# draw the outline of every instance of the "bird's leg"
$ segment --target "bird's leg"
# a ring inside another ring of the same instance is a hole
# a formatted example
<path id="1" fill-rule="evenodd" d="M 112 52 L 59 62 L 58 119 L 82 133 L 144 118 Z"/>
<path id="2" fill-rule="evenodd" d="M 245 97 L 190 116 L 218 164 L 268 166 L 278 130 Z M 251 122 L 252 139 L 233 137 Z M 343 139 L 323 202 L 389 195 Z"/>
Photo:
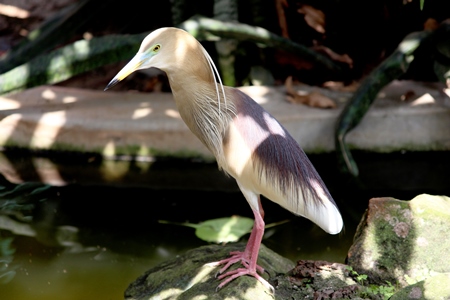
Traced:
<path id="1" fill-rule="evenodd" d="M 254 251 L 254 247 L 255 243 L 257 244 L 256 257 L 255 263 L 256 269 L 260 274 L 264 273 L 264 269 L 256 264 L 257 257 L 259 252 L 259 248 L 261 243 L 264 232 L 264 220 L 263 222 L 264 215 L 264 211 L 261 204 L 260 200 L 258 199 L 259 212 L 254 210 L 253 211 L 255 219 L 255 222 L 245 249 L 244 252 L 236 251 L 230 252 L 231 257 L 220 261 L 215 264 L 219 265 L 226 264 L 219 270 L 218 274 L 222 274 L 232 265 L 240 261 L 246 268 L 250 265 L 251 258 Z M 263 228 L 261 233 L 259 239 L 255 240 L 259 233 L 257 231 L 261 229 L 258 229 L 257 222 L 259 218 L 263 224 L 259 227 Z"/>
<path id="2" fill-rule="evenodd" d="M 219 272 L 218 279 L 224 279 L 216 289 L 220 289 L 228 283 L 237 278 L 244 275 L 249 275 L 254 277 L 260 281 L 265 286 L 273 292 L 273 287 L 263 278 L 256 272 L 258 271 L 262 273 L 264 269 L 257 265 L 257 259 L 264 231 L 264 223 L 262 215 L 258 211 L 254 210 L 255 222 L 248 242 L 244 252 L 231 252 L 232 257 L 217 262 L 217 264 L 226 264 Z M 223 273 L 229 266 L 240 261 L 244 267 Z"/>
<path id="3" fill-rule="evenodd" d="M 217 262 L 217 265 L 225 265 L 219 270 L 218 274 L 222 274 L 232 265 L 240 261 L 246 268 L 250 265 L 251 257 L 253 250 L 256 234 L 257 236 L 256 229 L 256 225 L 254 225 L 252 230 L 246 247 L 244 251 L 234 251 L 230 252 L 230 257 Z M 265 272 L 263 268 L 257 265 L 257 270 L 261 273 Z"/>

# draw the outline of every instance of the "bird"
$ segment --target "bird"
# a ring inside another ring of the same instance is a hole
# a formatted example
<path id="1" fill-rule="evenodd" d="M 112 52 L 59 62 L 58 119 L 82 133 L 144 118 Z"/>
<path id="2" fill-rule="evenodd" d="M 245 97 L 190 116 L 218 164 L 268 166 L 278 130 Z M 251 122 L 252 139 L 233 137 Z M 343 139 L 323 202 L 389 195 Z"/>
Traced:
<path id="1" fill-rule="evenodd" d="M 258 255 L 264 233 L 264 212 L 261 202 L 261 195 L 296 215 L 309 219 L 330 234 L 337 234 L 343 229 L 343 219 L 337 206 L 320 176 L 298 143 L 274 117 L 248 95 L 236 88 L 224 86 L 213 60 L 199 41 L 186 31 L 173 27 L 163 27 L 155 30 L 144 38 L 137 53 L 117 74 L 106 86 L 105 91 L 112 87 L 135 71 L 140 69 L 157 68 L 166 73 L 179 114 L 189 129 L 213 154 L 220 169 L 235 179 L 240 190 L 247 201 L 254 215 L 254 224 L 244 251 L 231 252 L 230 256 L 211 264 L 221 267 L 217 274 L 218 281 L 217 291 L 237 278 L 245 275 L 252 276 L 258 280 L 267 288 L 274 292 L 272 285 L 261 276 L 265 270 L 257 264 Z M 233 270 L 228 269 L 236 263 L 240 263 L 239 267 Z"/>

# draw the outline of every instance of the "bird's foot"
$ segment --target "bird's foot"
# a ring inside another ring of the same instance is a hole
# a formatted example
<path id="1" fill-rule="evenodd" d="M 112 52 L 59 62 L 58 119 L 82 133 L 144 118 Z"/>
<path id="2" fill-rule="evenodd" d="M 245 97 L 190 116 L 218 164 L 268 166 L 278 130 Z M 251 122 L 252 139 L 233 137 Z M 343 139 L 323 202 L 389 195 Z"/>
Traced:
<path id="1" fill-rule="evenodd" d="M 230 252 L 231 257 L 212 263 L 215 266 L 224 265 L 218 272 L 216 276 L 221 274 L 225 272 L 230 266 L 238 262 L 240 262 L 245 268 L 249 268 L 250 264 L 250 258 L 248 258 L 245 252 L 237 251 L 232 251 L 234 252 Z M 256 266 L 256 270 L 261 274 L 263 274 L 265 270 L 261 266 L 257 265 Z"/>
<path id="2" fill-rule="evenodd" d="M 208 265 L 215 266 L 225 265 L 217 272 L 216 277 L 220 280 L 224 280 L 217 286 L 216 291 L 220 289 L 228 283 L 237 278 L 244 275 L 247 275 L 255 277 L 258 280 L 268 289 L 274 294 L 274 288 L 262 277 L 258 273 L 262 274 L 266 271 L 261 266 L 257 265 L 252 269 L 250 266 L 250 258 L 248 258 L 245 252 L 235 251 L 230 253 L 231 257 L 210 264 Z M 240 268 L 233 270 L 224 273 L 230 266 L 239 262 L 242 264 L 243 268 Z"/>
<path id="3" fill-rule="evenodd" d="M 221 288 L 233 280 L 241 276 L 247 275 L 252 276 L 254 277 L 264 285 L 272 294 L 276 293 L 272 285 L 270 284 L 254 270 L 252 270 L 247 266 L 243 265 L 246 267 L 244 268 L 240 268 L 226 272 L 226 273 L 222 274 L 217 277 L 220 280 L 224 280 L 217 286 L 216 291 L 220 290 Z"/>

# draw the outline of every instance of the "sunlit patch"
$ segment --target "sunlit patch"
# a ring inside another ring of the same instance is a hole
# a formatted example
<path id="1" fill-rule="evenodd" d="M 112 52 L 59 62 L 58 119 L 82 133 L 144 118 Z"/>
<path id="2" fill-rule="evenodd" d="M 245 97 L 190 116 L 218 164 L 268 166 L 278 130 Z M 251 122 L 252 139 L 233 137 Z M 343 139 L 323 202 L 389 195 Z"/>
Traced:
<path id="1" fill-rule="evenodd" d="M 436 103 L 436 101 L 433 96 L 428 93 L 425 93 L 425 94 L 413 101 L 412 101 L 411 105 L 414 106 L 424 105 L 428 104 L 432 104 Z"/>
<path id="2" fill-rule="evenodd" d="M 29 17 L 30 16 L 30 12 L 24 9 L 20 8 L 16 6 L 10 5 L 0 4 L 0 15 L 4 15 L 5 16 L 14 18 L 25 19 Z"/>
<path id="3" fill-rule="evenodd" d="M 151 114 L 152 110 L 151 108 L 145 107 L 144 108 L 140 108 L 136 109 L 133 113 L 132 119 L 139 119 L 147 116 Z"/>
<path id="4" fill-rule="evenodd" d="M 105 146 L 103 149 L 103 155 L 109 157 L 114 156 L 116 153 L 116 149 L 115 145 L 113 141 L 109 141 Z"/>
<path id="5" fill-rule="evenodd" d="M 264 112 L 263 116 L 265 121 L 268 126 L 269 129 L 272 134 L 276 134 L 281 136 L 286 137 L 286 135 L 285 131 L 277 121 L 272 117 L 271 117 L 269 113 L 265 112 Z"/>
<path id="6" fill-rule="evenodd" d="M 271 89 L 271 88 L 264 86 L 246 86 L 237 88 L 248 95 L 250 95 L 253 100 L 259 104 L 265 104 L 269 102 L 270 94 L 273 93 Z"/>
<path id="7" fill-rule="evenodd" d="M 187 290 L 196 284 L 197 284 L 200 282 L 202 282 L 209 278 L 209 274 L 217 270 L 212 266 L 208 264 L 206 264 L 204 265 L 198 269 L 197 273 L 190 281 L 187 285 L 185 290 Z"/>
<path id="8" fill-rule="evenodd" d="M 141 145 L 137 153 L 138 156 L 142 156 L 146 157 L 150 155 L 150 151 L 149 147 L 148 147 L 145 145 Z M 146 163 L 149 161 L 145 161 Z"/>
<path id="9" fill-rule="evenodd" d="M 32 158 L 33 165 L 35 166 L 35 170 L 41 181 L 49 184 L 57 186 L 61 186 L 66 184 L 65 180 L 62 177 L 57 166 L 49 159 L 40 157 L 38 158 Z"/>
<path id="10" fill-rule="evenodd" d="M 30 147 L 43 148 L 50 148 L 54 143 L 62 126 L 66 123 L 66 111 L 56 111 L 54 112 L 50 112 L 43 114 L 37 125 L 30 142 Z"/>
<path id="11" fill-rule="evenodd" d="M 165 111 L 165 115 L 169 117 L 174 118 L 181 119 L 181 117 L 178 111 L 177 111 L 173 109 L 168 109 Z"/>
<path id="12" fill-rule="evenodd" d="M 100 170 L 103 178 L 103 179 L 109 181 L 114 181 L 122 179 L 129 172 L 130 168 L 130 161 L 117 161 L 106 159 L 102 161 L 102 165 Z"/>
<path id="13" fill-rule="evenodd" d="M 0 172 L 9 182 L 14 183 L 21 183 L 24 181 L 20 173 L 16 168 L 17 166 L 12 162 L 10 160 L 4 153 L 0 152 Z M 2 138 L 4 137 L 0 135 L 1 139 Z M 1 228 L 5 229 L 7 228 L 3 227 Z"/>
<path id="14" fill-rule="evenodd" d="M 0 144 L 4 145 L 9 139 L 13 134 L 18 124 L 22 118 L 22 115 L 18 114 L 14 114 L 6 117 L 2 120 L 1 125 Z"/>
<path id="15" fill-rule="evenodd" d="M 64 103 L 72 103 L 77 101 L 78 100 L 77 97 L 71 96 L 65 96 L 62 101 Z"/>
<path id="16" fill-rule="evenodd" d="M 41 93 L 41 97 L 47 100 L 55 100 L 56 98 L 56 93 L 50 89 L 46 89 Z"/>
<path id="17" fill-rule="evenodd" d="M 20 102 L 16 100 L 3 97 L 1 97 L 0 100 L 0 110 L 4 110 L 15 109 L 22 107 L 21 106 Z"/>
<path id="18" fill-rule="evenodd" d="M 444 93 L 448 96 L 446 97 L 450 97 L 450 89 L 446 88 L 448 89 L 444 89 Z M 449 86 L 450 84 L 450 79 L 448 84 Z"/>

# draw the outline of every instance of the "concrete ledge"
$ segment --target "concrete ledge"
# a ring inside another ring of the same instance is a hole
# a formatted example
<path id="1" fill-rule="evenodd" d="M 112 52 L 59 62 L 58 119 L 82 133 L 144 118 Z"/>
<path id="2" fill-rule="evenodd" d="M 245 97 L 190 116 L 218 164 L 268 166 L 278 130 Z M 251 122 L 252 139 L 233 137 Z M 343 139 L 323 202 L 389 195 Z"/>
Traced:
<path id="1" fill-rule="evenodd" d="M 211 157 L 208 151 L 187 128 L 180 118 L 171 95 L 167 93 L 157 93 L 145 94 L 134 92 L 122 93 L 85 90 L 51 86 L 42 86 L 19 93 L 0 97 L 0 146 L 17 146 L 34 149 L 51 149 L 101 153 L 108 156 L 119 154 L 140 155 L 144 156 L 158 154 L 166 155 Z M 384 89 L 360 124 L 348 134 L 347 141 L 353 149 L 381 152 L 405 150 L 450 150 L 450 99 L 446 92 L 444 85 L 437 83 L 422 83 L 406 81 L 396 81 Z M 314 89 L 335 100 L 338 105 L 337 109 L 320 109 L 288 103 L 285 99 L 284 88 L 260 87 L 253 86 L 241 88 L 281 122 L 306 151 L 312 153 L 330 152 L 334 150 L 334 128 L 338 117 L 346 101 L 351 97 L 350 93 L 339 92 L 305 86 L 297 87 L 302 92 L 306 93 Z M 402 101 L 405 94 L 409 99 Z"/>

